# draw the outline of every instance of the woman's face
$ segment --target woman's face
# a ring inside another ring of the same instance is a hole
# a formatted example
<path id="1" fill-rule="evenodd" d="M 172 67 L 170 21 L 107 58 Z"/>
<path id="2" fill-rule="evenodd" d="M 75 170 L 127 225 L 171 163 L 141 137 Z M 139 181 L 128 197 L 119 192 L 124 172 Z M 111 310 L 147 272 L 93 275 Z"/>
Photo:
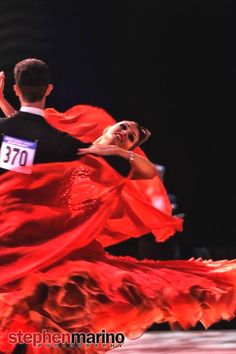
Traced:
<path id="1" fill-rule="evenodd" d="M 115 124 L 107 128 L 103 136 L 106 138 L 106 143 L 110 145 L 116 145 L 124 149 L 129 150 L 139 139 L 139 133 L 136 122 L 130 121 L 122 121 L 120 122 Z"/>

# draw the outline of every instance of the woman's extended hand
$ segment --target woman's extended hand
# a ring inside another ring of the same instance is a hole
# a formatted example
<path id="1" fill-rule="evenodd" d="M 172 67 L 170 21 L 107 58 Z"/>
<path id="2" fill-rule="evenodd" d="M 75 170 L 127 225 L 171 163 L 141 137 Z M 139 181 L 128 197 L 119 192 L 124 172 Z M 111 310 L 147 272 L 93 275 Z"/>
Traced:
<path id="1" fill-rule="evenodd" d="M 122 150 L 124 150 L 119 147 L 115 145 L 108 145 L 98 144 L 94 144 L 87 148 L 82 148 L 78 149 L 77 155 L 92 154 L 101 155 L 99 156 L 115 155 L 119 155 L 120 151 Z"/>

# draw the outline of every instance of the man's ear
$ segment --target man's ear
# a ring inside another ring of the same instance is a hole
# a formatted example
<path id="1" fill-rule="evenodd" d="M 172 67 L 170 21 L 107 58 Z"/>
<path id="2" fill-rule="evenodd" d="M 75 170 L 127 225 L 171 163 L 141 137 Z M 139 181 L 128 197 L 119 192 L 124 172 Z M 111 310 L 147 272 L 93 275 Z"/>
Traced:
<path id="1" fill-rule="evenodd" d="M 13 87 L 14 91 L 16 96 L 21 96 L 21 91 L 18 85 L 16 84 L 14 84 Z"/>
<path id="2" fill-rule="evenodd" d="M 53 89 L 53 85 L 51 84 L 49 84 L 46 90 L 45 95 L 45 96 L 49 96 L 51 92 Z"/>

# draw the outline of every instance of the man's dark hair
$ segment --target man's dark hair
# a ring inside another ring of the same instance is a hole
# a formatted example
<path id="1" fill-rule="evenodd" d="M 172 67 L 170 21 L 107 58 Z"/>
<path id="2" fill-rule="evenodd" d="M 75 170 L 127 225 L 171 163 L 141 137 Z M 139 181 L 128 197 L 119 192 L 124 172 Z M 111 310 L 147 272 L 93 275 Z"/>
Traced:
<path id="1" fill-rule="evenodd" d="M 141 145 L 142 144 L 150 137 L 151 133 L 148 129 L 143 127 L 139 124 L 136 121 L 136 123 L 138 130 L 139 134 L 139 138 L 137 142 L 133 145 L 132 146 L 130 149 L 132 150 L 136 148 L 136 147 Z"/>
<path id="2" fill-rule="evenodd" d="M 45 93 L 47 88 L 50 81 L 49 68 L 47 64 L 41 60 L 33 58 L 29 58 L 19 62 L 15 65 L 14 72 L 14 76 L 15 82 L 21 90 L 24 99 L 28 102 L 32 102 L 41 101 Z"/>

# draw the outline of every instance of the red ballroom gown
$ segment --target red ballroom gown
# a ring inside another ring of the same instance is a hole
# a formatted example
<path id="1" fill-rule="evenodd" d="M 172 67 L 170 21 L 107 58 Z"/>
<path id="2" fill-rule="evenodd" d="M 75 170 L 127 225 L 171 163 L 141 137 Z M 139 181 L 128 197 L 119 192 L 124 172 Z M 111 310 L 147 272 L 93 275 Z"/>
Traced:
<path id="1" fill-rule="evenodd" d="M 15 346 L 8 341 L 8 334 L 20 330 L 30 333 L 45 330 L 52 332 L 100 333 L 102 329 L 114 333 L 120 332 L 130 339 L 136 338 L 144 333 L 146 329 L 154 323 L 167 322 L 171 325 L 178 323 L 183 329 L 187 329 L 201 322 L 206 328 L 221 319 L 230 320 L 236 315 L 236 261 L 173 260 L 169 261 L 137 260 L 130 257 L 116 257 L 107 253 L 105 248 L 130 238 L 152 233 L 158 241 L 163 242 L 178 231 L 182 230 L 182 220 L 171 215 L 171 205 L 161 180 L 157 177 L 149 181 L 133 181 L 120 175 L 101 158 L 85 154 L 79 161 L 33 165 L 32 174 L 9 172 L 0 177 L 0 315 L 0 353 L 11 354 Z M 46 118 L 51 125 L 67 132 L 85 142 L 90 142 L 100 135 L 106 126 L 114 123 L 113 118 L 101 108 L 79 105 L 62 114 L 52 109 L 46 109 Z M 60 348 L 37 348 L 27 345 L 27 353 L 62 353 L 71 351 Z M 87 353 L 103 353 L 111 348 L 102 346 L 98 348 L 90 347 L 75 348 L 70 352 Z M 142 150 L 137 148 L 135 152 L 143 154 Z"/>

